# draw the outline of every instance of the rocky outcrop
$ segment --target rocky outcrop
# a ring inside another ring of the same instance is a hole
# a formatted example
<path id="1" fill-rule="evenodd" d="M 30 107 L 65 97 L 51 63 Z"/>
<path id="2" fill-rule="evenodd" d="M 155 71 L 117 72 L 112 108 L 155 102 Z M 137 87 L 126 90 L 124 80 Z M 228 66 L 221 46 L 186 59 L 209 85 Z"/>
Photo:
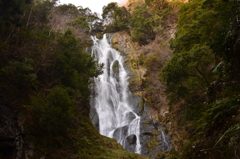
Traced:
<path id="1" fill-rule="evenodd" d="M 30 136 L 26 137 L 27 135 L 25 131 L 25 123 L 28 121 L 25 121 L 25 115 L 21 115 L 21 111 L 17 109 L 13 109 L 12 107 L 8 107 L 3 105 L 0 105 L 0 155 L 0 159 L 20 159 L 24 158 L 25 159 L 30 159 L 34 154 L 34 150 L 33 152 L 34 147 L 34 143 L 30 140 L 26 139 Z"/>
<path id="2" fill-rule="evenodd" d="M 130 90 L 134 92 L 134 93 L 142 96 L 142 92 L 144 91 L 143 85 L 143 81 L 145 78 L 144 76 L 146 72 L 146 68 L 141 66 L 139 62 L 139 58 L 141 57 L 141 48 L 137 43 L 132 41 L 131 38 L 128 33 L 124 32 L 120 32 L 112 34 L 111 39 L 112 39 L 111 44 L 112 42 L 112 47 L 119 51 L 121 53 L 126 57 L 127 57 L 126 64 L 128 66 L 129 70 L 130 77 L 129 86 Z"/>
<path id="3" fill-rule="evenodd" d="M 156 158 L 160 158 L 162 153 L 170 151 L 172 149 L 172 145 L 170 137 L 164 130 L 163 126 L 160 125 L 156 120 L 152 118 L 152 113 L 150 109 L 147 105 L 142 98 L 138 98 L 138 104 L 135 104 L 138 108 L 141 107 L 141 111 L 139 115 L 141 116 L 140 125 L 140 138 L 141 150 L 141 154 L 149 157 L 154 159 Z"/>
<path id="4" fill-rule="evenodd" d="M 99 117 L 97 113 L 96 108 L 92 107 L 90 109 L 90 117 L 92 121 L 93 124 L 98 131 L 100 130 L 99 127 Z M 92 98 L 91 100 L 90 105 L 95 104 L 93 103 L 94 101 Z"/>
<path id="5" fill-rule="evenodd" d="M 160 157 L 162 152 L 167 152 L 171 150 L 172 148 L 171 139 L 170 141 L 170 136 L 165 132 L 163 128 L 156 120 L 151 118 L 149 114 L 145 113 L 144 113 L 141 118 L 141 129 L 140 127 L 141 133 L 141 142 L 140 140 L 142 147 L 141 154 L 144 155 L 148 156 L 151 158 L 158 158 Z M 144 111 L 147 112 L 149 111 Z"/>
<path id="6" fill-rule="evenodd" d="M 125 137 L 126 135 L 127 137 L 128 125 L 125 126 L 121 127 L 120 127 L 115 130 L 113 134 L 113 139 L 114 137 L 117 141 L 118 140 Z"/>
<path id="7" fill-rule="evenodd" d="M 148 46 L 139 46 L 138 44 L 131 41 L 131 37 L 125 32 L 121 32 L 119 33 L 114 33 L 112 36 L 112 46 L 120 52 L 126 57 L 126 64 L 129 68 L 130 79 L 130 83 L 129 85 L 130 89 L 133 93 L 129 96 L 131 102 L 132 108 L 134 112 L 141 116 L 140 138 L 141 150 L 141 154 L 147 156 L 151 158 L 164 158 L 163 152 L 166 152 L 172 149 L 172 144 L 170 140 L 170 136 L 164 130 L 163 126 L 160 125 L 159 121 L 155 120 L 154 117 L 158 118 L 152 109 L 146 104 L 147 100 L 145 95 L 147 94 L 145 89 L 144 82 L 146 80 L 145 76 L 147 72 L 147 70 L 144 65 L 141 65 L 141 59 L 144 51 L 149 51 Z M 168 112 L 168 108 L 163 107 L 167 103 L 160 103 L 164 109 L 158 111 L 163 115 L 164 115 Z M 173 29 L 169 30 L 172 34 Z M 147 55 L 150 57 L 152 55 Z M 150 49 L 154 50 L 153 48 Z M 155 86 L 158 87 L 160 86 Z"/>
<path id="8" fill-rule="evenodd" d="M 136 147 L 137 142 L 136 141 L 137 139 L 135 135 L 133 134 L 129 136 L 128 135 L 124 142 L 123 146 L 127 148 L 125 149 L 130 152 L 134 152 Z"/>

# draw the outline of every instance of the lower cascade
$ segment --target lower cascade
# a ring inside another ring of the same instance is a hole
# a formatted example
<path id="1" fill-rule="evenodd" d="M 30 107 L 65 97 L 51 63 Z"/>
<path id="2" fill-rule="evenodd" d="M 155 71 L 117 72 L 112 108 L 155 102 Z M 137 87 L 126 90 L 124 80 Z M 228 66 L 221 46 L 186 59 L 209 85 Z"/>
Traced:
<path id="1" fill-rule="evenodd" d="M 141 153 L 140 138 L 139 140 L 140 130 L 140 117 L 131 109 L 128 97 L 129 96 L 128 81 L 128 74 L 124 66 L 124 59 L 122 55 L 116 50 L 111 47 L 107 40 L 105 34 L 102 40 L 98 40 L 97 38 L 93 37 L 94 46 L 92 48 L 92 52 L 99 62 L 104 64 L 104 69 L 102 75 L 95 79 L 95 92 L 98 92 L 95 96 L 94 106 L 98 115 L 99 119 L 99 131 L 102 135 L 116 139 L 123 147 L 125 149 L 132 152 Z"/>
<path id="2" fill-rule="evenodd" d="M 127 68 L 124 65 L 125 60 L 121 53 L 111 47 L 110 42 L 111 39 L 104 35 L 102 40 L 92 37 L 93 43 L 92 50 L 92 54 L 100 64 L 104 64 L 103 70 L 103 74 L 94 79 L 95 84 L 93 90 L 91 102 L 91 110 L 90 115 L 93 123 L 102 135 L 115 139 L 122 145 L 125 150 L 148 156 L 154 159 L 158 153 L 166 152 L 172 149 L 169 135 L 165 133 L 163 127 L 155 120 L 151 118 L 151 112 L 146 103 L 142 101 L 142 97 L 132 94 L 128 87 L 128 81 L 129 77 Z"/>

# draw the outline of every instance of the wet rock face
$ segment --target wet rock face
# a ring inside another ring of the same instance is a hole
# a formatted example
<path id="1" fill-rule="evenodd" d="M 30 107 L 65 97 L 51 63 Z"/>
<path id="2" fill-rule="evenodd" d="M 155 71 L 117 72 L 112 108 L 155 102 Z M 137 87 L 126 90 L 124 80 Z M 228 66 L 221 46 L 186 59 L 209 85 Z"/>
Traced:
<path id="1" fill-rule="evenodd" d="M 152 158 L 155 158 L 154 153 L 157 153 L 162 152 L 161 149 L 161 145 L 160 147 L 161 142 L 161 137 L 159 137 L 160 133 L 160 131 L 159 133 L 155 127 L 154 127 L 152 123 L 152 119 L 147 119 L 145 116 L 141 121 L 141 126 L 140 130 L 141 132 L 141 140 L 140 142 L 142 146 L 141 152 L 143 156 L 144 155 L 148 156 Z M 159 138 L 160 140 L 158 140 Z"/>
<path id="2" fill-rule="evenodd" d="M 92 121 L 93 124 L 98 131 L 100 130 L 99 127 L 99 118 L 96 108 L 91 106 L 90 109 L 90 117 Z M 92 97 L 90 99 L 90 105 L 94 105 L 95 103 L 95 101 L 93 97 L 96 96 L 96 92 L 97 93 L 92 87 L 92 91 L 91 95 Z"/>
<path id="3" fill-rule="evenodd" d="M 156 158 L 158 154 L 162 152 L 166 152 L 172 149 L 172 145 L 170 140 L 170 136 L 164 132 L 164 130 L 162 126 L 155 120 L 150 117 L 148 111 L 147 106 L 145 106 L 145 111 L 143 115 L 141 117 L 140 137 L 141 149 L 141 154 L 147 156 L 151 158 Z"/>
<path id="4" fill-rule="evenodd" d="M 134 93 L 129 92 L 129 94 L 128 98 L 131 99 L 129 104 L 130 104 L 131 108 L 136 114 L 141 115 L 143 112 L 143 101 L 141 96 L 133 94 Z"/>
<path id="5" fill-rule="evenodd" d="M 128 36 L 125 36 L 121 34 L 122 35 L 118 34 L 113 34 L 112 37 L 111 41 L 113 46 L 116 50 L 118 50 L 122 53 L 126 55 L 130 53 L 131 51 L 132 53 L 132 49 L 133 48 L 129 47 L 129 43 L 127 43 L 131 41 L 128 38 Z"/>
<path id="6" fill-rule="evenodd" d="M 121 143 L 125 150 L 131 152 L 135 152 L 136 147 L 137 143 L 137 138 L 135 134 L 132 134 L 127 136 L 129 127 L 128 125 L 121 127 L 116 129 L 113 134 L 113 138 L 117 140 L 118 142 L 118 140 L 123 138 L 123 141 L 122 139 Z"/>
<path id="7" fill-rule="evenodd" d="M 130 125 L 130 122 L 134 120 L 136 117 L 134 113 L 130 112 L 129 111 L 126 115 L 126 118 L 128 118 L 128 122 Z"/>
<path id="8" fill-rule="evenodd" d="M 126 138 L 127 143 L 132 144 L 136 144 L 136 139 L 137 141 L 136 135 L 131 135 Z"/>
<path id="9" fill-rule="evenodd" d="M 115 130 L 113 134 L 113 138 L 117 140 L 118 140 L 125 137 L 127 134 L 128 128 L 127 124 L 126 126 L 120 127 Z"/>
<path id="10" fill-rule="evenodd" d="M 125 150 L 126 150 L 130 152 L 134 152 L 136 147 L 136 141 L 137 139 L 135 135 L 133 134 L 131 135 L 126 137 L 125 142 L 124 140 L 124 144 Z"/>
<path id="11" fill-rule="evenodd" d="M 115 61 L 113 64 L 112 68 L 114 73 L 114 75 L 113 75 L 117 82 L 119 82 L 119 61 Z"/>
<path id="12" fill-rule="evenodd" d="M 90 116 L 92 120 L 92 122 L 98 131 L 100 130 L 99 127 L 99 117 L 95 108 L 93 107 L 89 108 L 91 109 L 90 112 Z"/>

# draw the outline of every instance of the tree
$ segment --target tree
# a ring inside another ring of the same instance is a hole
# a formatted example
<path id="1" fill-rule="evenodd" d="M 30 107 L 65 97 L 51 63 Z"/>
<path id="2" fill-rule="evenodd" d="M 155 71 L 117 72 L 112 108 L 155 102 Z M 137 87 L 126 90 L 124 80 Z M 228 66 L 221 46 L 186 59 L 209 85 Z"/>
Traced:
<path id="1" fill-rule="evenodd" d="M 154 27 L 155 25 L 152 15 L 150 14 L 148 8 L 147 10 L 146 6 L 137 6 L 134 10 L 132 14 L 132 16 L 130 20 L 131 32 L 131 36 L 135 42 L 136 41 L 142 45 L 147 44 L 149 41 L 154 39 L 155 37 Z"/>
<path id="2" fill-rule="evenodd" d="M 57 147 L 63 147 L 69 139 L 68 131 L 73 127 L 72 119 L 74 115 L 73 112 L 73 101 L 70 96 L 67 90 L 59 86 L 56 86 L 51 90 L 47 96 L 38 95 L 32 99 L 32 106 L 31 108 L 33 124 L 30 128 L 36 139 L 36 146 L 43 151 L 51 151 Z"/>
<path id="3" fill-rule="evenodd" d="M 207 46 L 203 46 L 195 44 L 192 49 L 187 52 L 182 52 L 174 55 L 168 62 L 164 67 L 161 74 L 167 86 L 167 90 L 170 94 L 170 99 L 176 102 L 180 99 L 185 99 L 189 104 L 195 102 L 197 96 L 199 97 L 203 95 L 209 85 L 209 82 L 212 80 L 210 72 L 213 59 L 211 49 Z"/>
<path id="4" fill-rule="evenodd" d="M 172 57 L 164 67 L 161 73 L 161 77 L 167 86 L 167 91 L 170 101 L 182 103 L 179 108 L 174 108 L 180 110 L 187 124 L 196 129 L 189 138 L 189 144 L 185 145 L 187 149 L 181 149 L 182 153 L 180 158 L 206 158 L 205 154 L 202 154 L 203 150 L 207 150 L 207 152 L 211 158 L 228 158 L 230 157 L 235 158 L 240 145 L 232 140 L 240 141 L 237 135 L 239 126 L 236 111 L 239 104 L 239 90 L 240 86 L 239 65 L 239 54 L 235 51 L 239 44 L 235 42 L 238 38 L 239 30 L 236 19 L 239 10 L 239 6 L 236 1 L 226 1 L 216 0 L 200 1 L 194 0 L 183 5 L 179 11 L 180 15 L 178 23 L 176 37 L 170 42 L 174 53 Z M 210 150 L 205 148 L 210 146 Z M 194 144 L 194 151 L 192 148 Z M 219 150 L 221 147 L 221 153 Z"/>
<path id="5" fill-rule="evenodd" d="M 4 23 L 6 25 L 14 24 L 19 26 L 20 24 L 20 17 L 23 13 L 25 5 L 31 3 L 31 0 L 12 0 L 2 0 L 0 4 L 0 23 L 2 27 Z M 4 32 L 3 31 L 2 29 L 0 33 Z"/>
<path id="6" fill-rule="evenodd" d="M 119 8 L 116 2 L 111 2 L 113 3 L 110 3 L 106 6 L 103 7 L 103 11 L 102 16 L 104 20 L 104 25 L 106 25 L 107 26 L 105 30 L 105 32 L 114 32 L 122 30 L 127 30 L 128 28 L 128 19 L 130 18 L 130 14 L 124 6 L 120 7 Z"/>

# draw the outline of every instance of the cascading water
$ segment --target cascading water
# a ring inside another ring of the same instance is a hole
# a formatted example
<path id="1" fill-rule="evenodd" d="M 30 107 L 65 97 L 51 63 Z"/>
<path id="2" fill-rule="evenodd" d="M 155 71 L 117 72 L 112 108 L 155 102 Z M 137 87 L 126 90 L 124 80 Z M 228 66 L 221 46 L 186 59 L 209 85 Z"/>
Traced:
<path id="1" fill-rule="evenodd" d="M 131 108 L 128 96 L 129 96 L 128 81 L 128 74 L 126 69 L 124 66 L 124 59 L 122 55 L 116 50 L 112 48 L 107 39 L 106 35 L 104 35 L 103 39 L 99 41 L 96 37 L 92 37 L 94 44 L 92 48 L 92 53 L 99 62 L 104 64 L 104 68 L 103 73 L 99 77 L 95 79 L 95 87 L 94 89 L 96 93 L 94 97 L 93 107 L 94 107 L 98 116 L 98 122 L 99 130 L 102 135 L 116 139 L 118 143 L 122 145 L 124 149 L 137 153 L 141 154 L 140 135 L 140 118 Z"/>

